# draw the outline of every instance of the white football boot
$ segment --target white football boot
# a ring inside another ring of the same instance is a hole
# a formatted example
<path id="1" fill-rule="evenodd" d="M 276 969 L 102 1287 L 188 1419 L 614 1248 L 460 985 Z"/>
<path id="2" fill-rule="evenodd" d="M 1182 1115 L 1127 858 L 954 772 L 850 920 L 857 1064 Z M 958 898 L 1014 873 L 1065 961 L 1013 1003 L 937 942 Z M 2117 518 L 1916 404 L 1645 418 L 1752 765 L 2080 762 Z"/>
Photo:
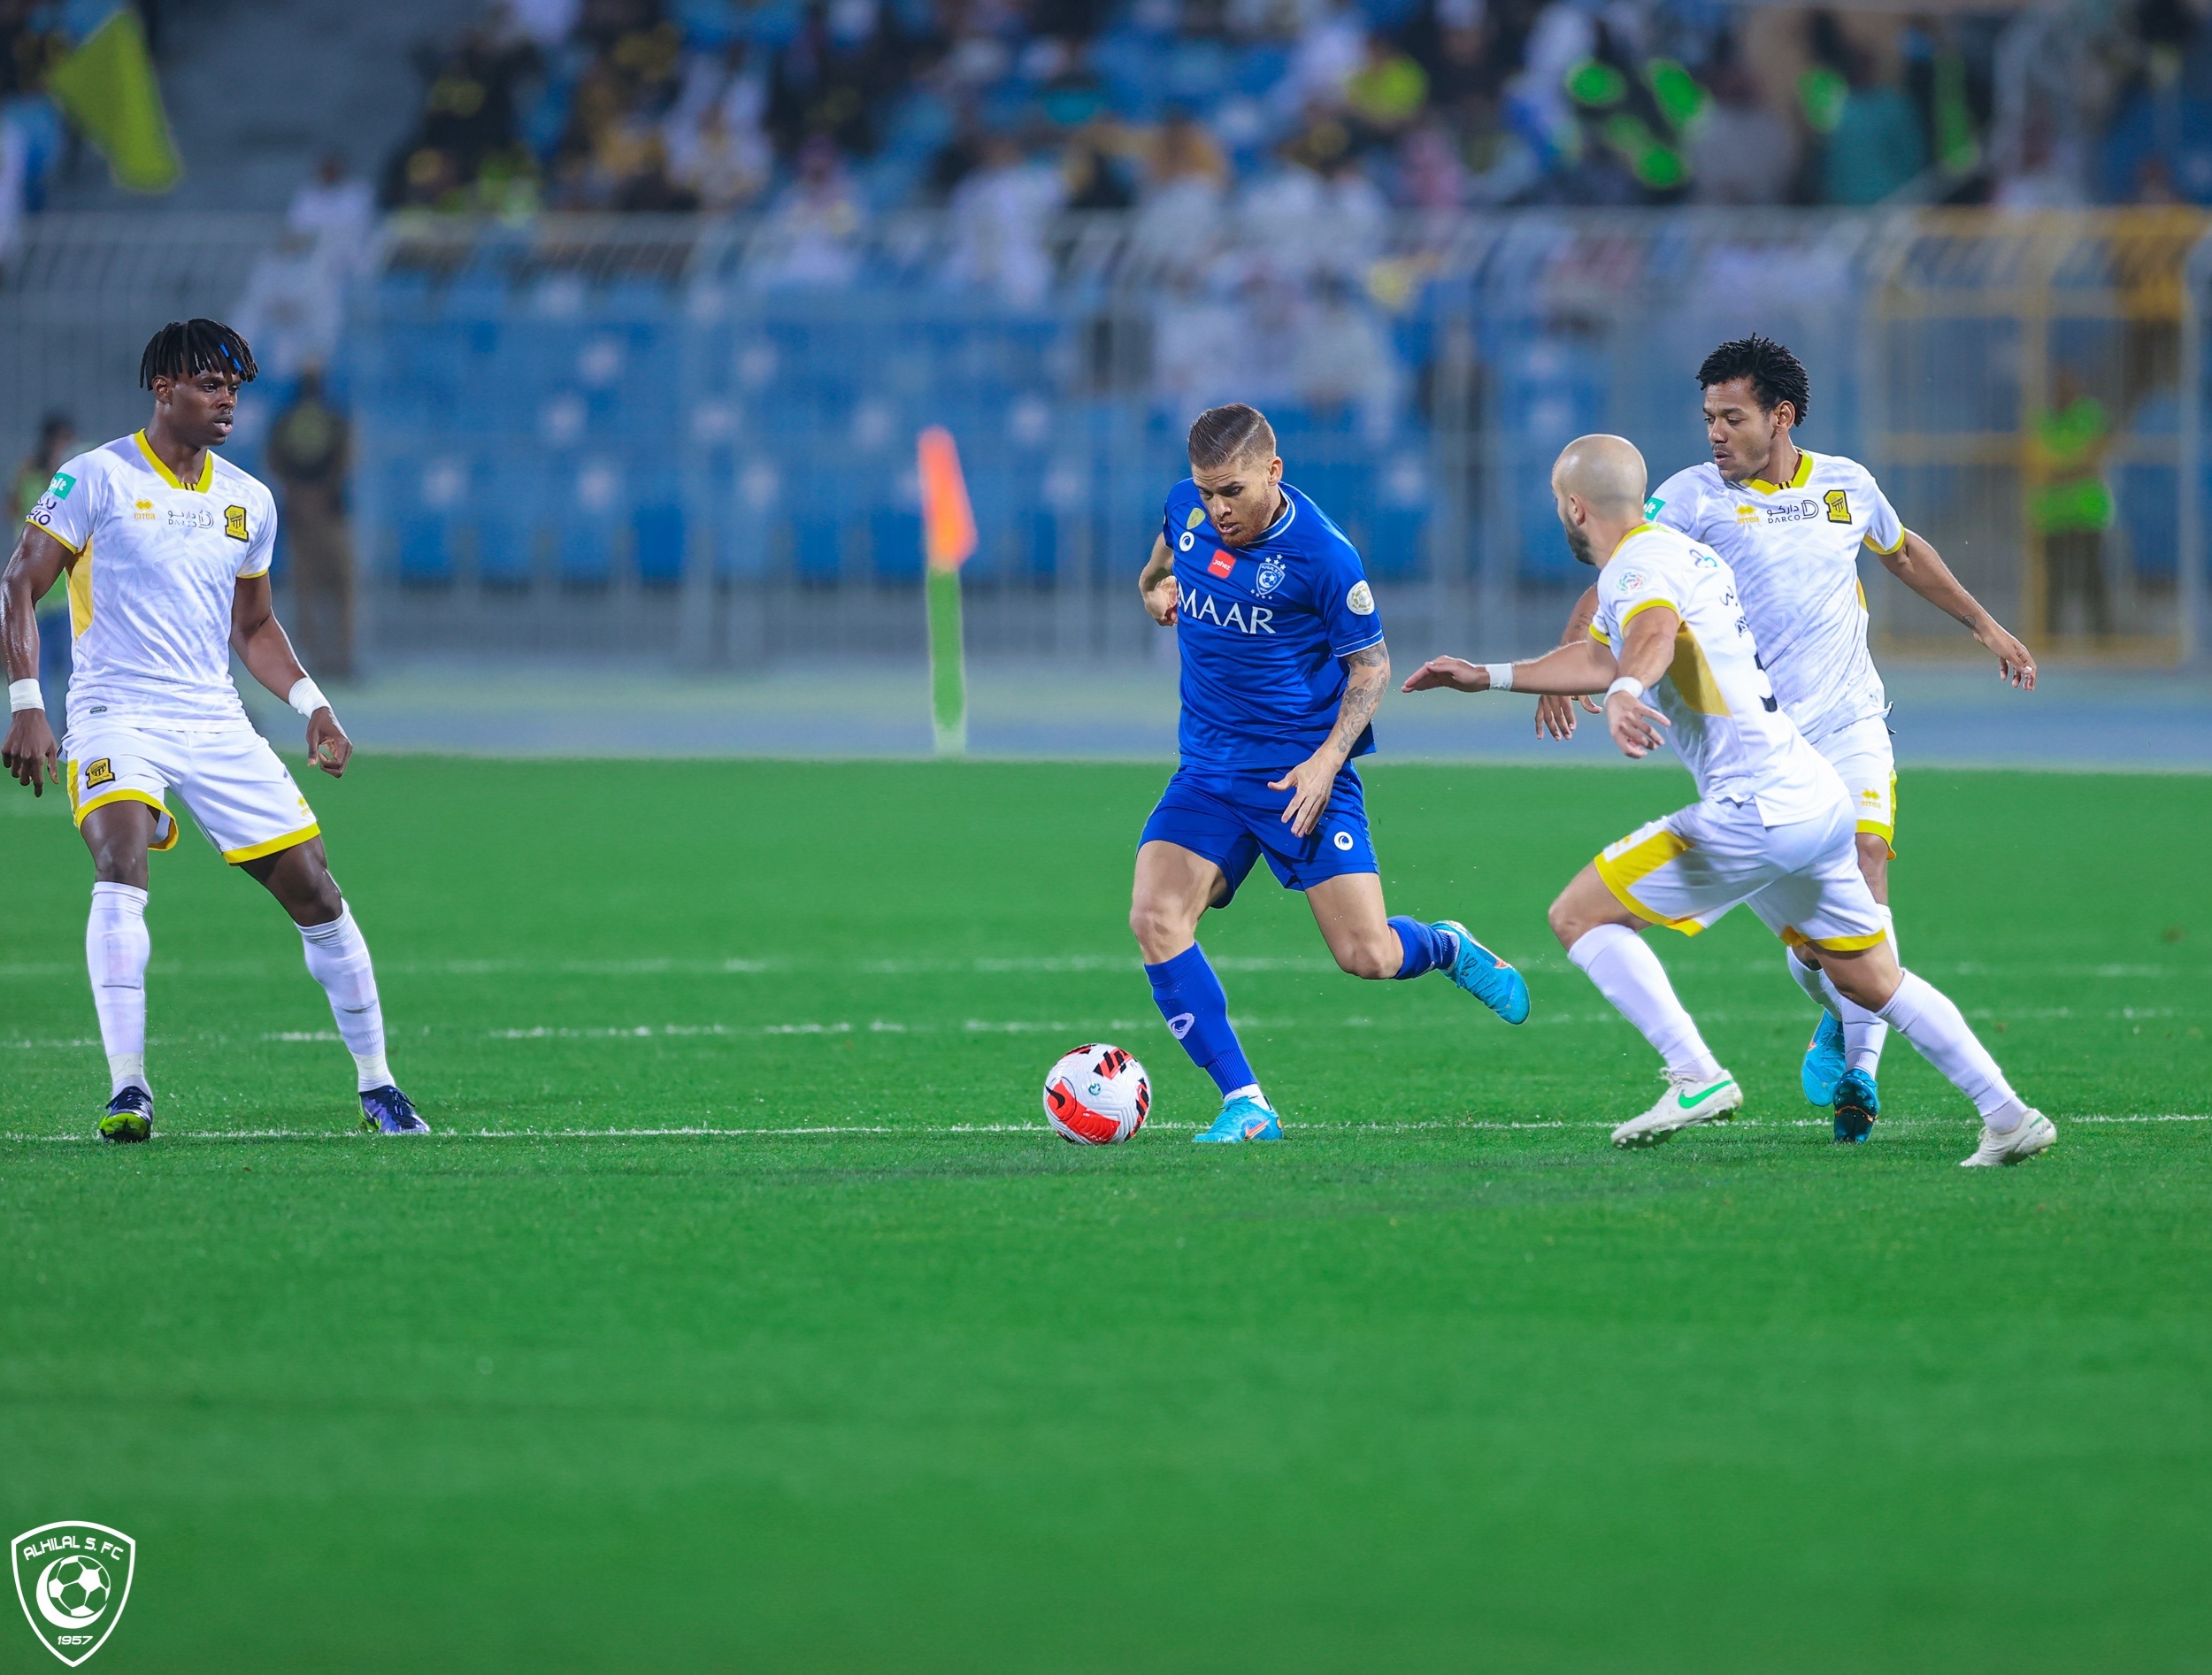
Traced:
<path id="1" fill-rule="evenodd" d="M 1993 1167 L 2016 1164 L 2055 1146 L 2057 1138 L 2054 1124 L 2039 1111 L 2029 1108 L 2016 1127 L 2001 1134 L 1984 1126 L 1977 1151 L 1961 1163 L 1961 1167 Z"/>
<path id="2" fill-rule="evenodd" d="M 1611 1134 L 1612 1144 L 1622 1149 L 1646 1148 L 1663 1143 L 1682 1128 L 1730 1119 L 1743 1103 L 1743 1094 L 1732 1077 L 1724 1071 L 1712 1080 L 1666 1072 L 1667 1091 L 1648 1111 L 1617 1127 Z"/>

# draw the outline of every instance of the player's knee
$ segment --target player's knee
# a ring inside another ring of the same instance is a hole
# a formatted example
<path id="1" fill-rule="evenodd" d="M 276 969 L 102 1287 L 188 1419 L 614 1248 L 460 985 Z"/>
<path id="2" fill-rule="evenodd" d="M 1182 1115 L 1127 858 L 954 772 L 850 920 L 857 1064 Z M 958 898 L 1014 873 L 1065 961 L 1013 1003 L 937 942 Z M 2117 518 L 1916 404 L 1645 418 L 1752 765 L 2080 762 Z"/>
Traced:
<path id="1" fill-rule="evenodd" d="M 1158 903 L 1141 897 L 1133 903 L 1129 920 L 1131 931 L 1148 964 L 1172 957 L 1189 939 L 1189 927 L 1181 923 L 1180 917 Z"/>
<path id="2" fill-rule="evenodd" d="M 1348 974 L 1365 980 L 1375 980 L 1394 977 L 1402 962 L 1402 953 L 1393 934 L 1379 940 L 1364 940 L 1333 949 L 1340 969 Z"/>
<path id="3" fill-rule="evenodd" d="M 1548 915 L 1548 924 L 1553 933 L 1563 947 L 1571 948 L 1585 928 L 1570 900 L 1570 893 L 1563 893 L 1550 906 Z"/>

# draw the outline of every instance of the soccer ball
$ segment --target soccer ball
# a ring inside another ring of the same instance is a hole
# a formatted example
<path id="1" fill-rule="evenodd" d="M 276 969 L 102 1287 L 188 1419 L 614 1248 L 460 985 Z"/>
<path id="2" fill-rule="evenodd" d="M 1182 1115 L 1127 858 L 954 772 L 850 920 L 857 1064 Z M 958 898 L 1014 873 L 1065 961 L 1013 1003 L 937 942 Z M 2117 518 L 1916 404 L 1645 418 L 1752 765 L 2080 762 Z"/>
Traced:
<path id="1" fill-rule="evenodd" d="M 44 1587 L 48 1600 L 60 1614 L 78 1623 L 89 1623 L 102 1613 L 110 1597 L 110 1581 L 103 1567 L 93 1558 L 72 1556 L 58 1561 L 46 1577 Z"/>
<path id="2" fill-rule="evenodd" d="M 1150 1105 L 1149 1084 L 1142 1065 L 1124 1049 L 1107 1044 L 1082 1045 L 1062 1057 L 1047 1075 L 1042 1104 L 1052 1129 L 1071 1143 L 1107 1146 L 1125 1141 L 1144 1125 Z"/>

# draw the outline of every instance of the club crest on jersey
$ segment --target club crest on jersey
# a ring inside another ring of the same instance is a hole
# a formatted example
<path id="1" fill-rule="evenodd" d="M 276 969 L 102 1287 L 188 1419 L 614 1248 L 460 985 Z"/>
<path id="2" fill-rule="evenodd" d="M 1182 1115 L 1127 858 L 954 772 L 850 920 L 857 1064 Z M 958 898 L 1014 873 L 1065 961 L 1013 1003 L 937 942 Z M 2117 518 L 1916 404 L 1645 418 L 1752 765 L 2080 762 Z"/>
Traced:
<path id="1" fill-rule="evenodd" d="M 1847 500 L 1847 492 L 1840 488 L 1826 491 L 1824 497 L 1827 511 L 1827 519 L 1830 522 L 1847 525 L 1853 521 Z"/>
<path id="2" fill-rule="evenodd" d="M 87 789 L 112 781 L 116 777 L 111 766 L 111 759 L 104 757 L 91 760 L 84 766 L 83 783 Z"/>
<path id="3" fill-rule="evenodd" d="M 1286 568 L 1279 558 L 1271 556 L 1261 560 L 1258 565 L 1254 587 L 1256 592 L 1263 595 L 1268 595 L 1279 588 L 1286 577 Z"/>
<path id="4" fill-rule="evenodd" d="M 52 478 L 48 492 L 56 500 L 67 500 L 76 483 L 76 478 L 65 473 L 57 472 Z"/>
<path id="5" fill-rule="evenodd" d="M 242 542 L 250 541 L 247 526 L 247 510 L 242 505 L 229 505 L 225 508 L 224 533 L 227 537 Z"/>
<path id="6" fill-rule="evenodd" d="M 1376 609 L 1375 600 L 1368 582 L 1363 579 L 1355 584 L 1348 593 L 1346 601 L 1348 608 L 1355 614 L 1363 616 L 1373 614 Z"/>

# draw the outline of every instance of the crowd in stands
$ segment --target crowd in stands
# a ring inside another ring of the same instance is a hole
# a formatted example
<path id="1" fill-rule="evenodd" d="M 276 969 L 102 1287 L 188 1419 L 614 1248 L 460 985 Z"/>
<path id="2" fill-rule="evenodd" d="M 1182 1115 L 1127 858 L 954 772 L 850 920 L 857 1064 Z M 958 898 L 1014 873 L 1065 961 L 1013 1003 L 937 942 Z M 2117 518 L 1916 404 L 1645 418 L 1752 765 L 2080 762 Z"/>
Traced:
<path id="1" fill-rule="evenodd" d="M 2074 109 L 2037 113 L 2000 143 L 1993 124 L 1998 42 L 2016 14 L 1832 12 L 1690 0 L 505 0 L 460 40 L 424 48 L 421 118 L 381 181 L 387 206 L 521 216 L 537 210 L 773 211 L 803 233 L 913 204 L 941 205 L 982 223 L 1013 225 L 1049 209 L 1141 209 L 1169 227 L 1218 212 L 1225 201 L 1324 200 L 1348 215 L 1491 204 L 1870 204 L 1886 200 L 2013 204 L 2212 199 L 2212 37 L 2194 0 L 2124 0 L 2093 42 Z"/>

